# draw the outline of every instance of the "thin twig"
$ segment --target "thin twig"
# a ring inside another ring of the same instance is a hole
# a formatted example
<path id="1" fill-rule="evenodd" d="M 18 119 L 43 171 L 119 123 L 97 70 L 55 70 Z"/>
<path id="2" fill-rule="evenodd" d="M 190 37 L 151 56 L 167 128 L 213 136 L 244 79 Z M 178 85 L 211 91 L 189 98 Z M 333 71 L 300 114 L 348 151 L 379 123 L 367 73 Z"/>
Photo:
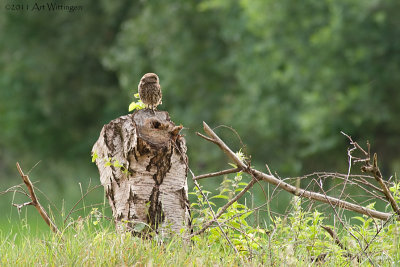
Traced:
<path id="1" fill-rule="evenodd" d="M 366 252 L 366 251 L 372 243 L 377 237 L 379 234 L 386 226 L 395 216 L 393 213 L 392 217 L 388 218 L 388 220 L 387 220 L 383 223 L 382 227 L 378 229 L 376 233 L 367 244 L 365 248 L 364 247 L 364 252 Z"/>
<path id="2" fill-rule="evenodd" d="M 380 192 L 380 193 L 384 194 L 383 190 L 372 184 L 365 180 L 364 178 L 360 177 L 360 179 L 353 179 L 356 181 L 360 183 L 370 187 L 378 192 Z"/>
<path id="3" fill-rule="evenodd" d="M 86 192 L 75 204 L 69 212 L 64 220 L 63 224 L 64 222 L 64 225 L 71 214 L 75 209 L 76 207 L 86 196 L 88 194 L 94 190 L 102 186 L 100 185 L 98 185 L 94 187 Z"/>
<path id="4" fill-rule="evenodd" d="M 350 228 L 348 228 L 339 215 L 336 209 L 336 205 L 335 207 L 331 202 L 328 202 L 339 221 L 346 230 L 358 243 L 361 249 L 362 249 L 362 245 L 360 240 L 353 234 Z M 365 255 L 369 261 L 372 265 L 372 266 L 376 266 L 375 265 L 372 260 L 371 260 L 366 252 L 362 250 L 362 251 Z M 360 259 L 357 257 L 356 255 L 357 259 Z M 321 189 L 322 191 L 322 188 Z"/>
<path id="5" fill-rule="evenodd" d="M 216 221 L 217 223 L 217 225 L 220 230 L 222 234 L 229 244 L 233 249 L 243 263 L 243 261 L 241 257 L 239 252 L 235 246 L 226 234 L 221 225 L 217 220 L 214 212 L 208 199 L 204 193 L 203 193 L 201 188 L 197 181 L 194 181 L 195 186 L 196 186 L 203 197 L 206 201 L 208 205 L 210 210 L 213 217 L 213 220 L 211 221 Z M 197 232 L 203 232 L 207 229 L 205 228 L 204 228 Z M 191 234 L 190 237 L 192 237 L 196 235 L 197 234 Z M 192 174 L 194 177 L 193 173 Z M 204 231 L 201 231 L 202 230 Z"/>
<path id="6" fill-rule="evenodd" d="M 40 163 L 41 163 L 41 160 L 40 160 L 28 171 L 27 175 L 29 175 L 34 168 Z"/>
<path id="7" fill-rule="evenodd" d="M 24 195 L 28 197 L 29 197 L 29 194 L 23 189 L 21 185 L 22 185 L 21 183 L 20 185 L 16 185 L 11 187 L 4 191 L 0 192 L 0 196 L 1 195 L 12 192 L 15 193 L 19 193 Z"/>
<path id="8" fill-rule="evenodd" d="M 205 122 L 203 122 L 205 132 L 210 136 L 214 143 L 216 143 L 227 156 L 233 160 L 235 164 L 243 170 L 243 171 L 248 173 L 255 177 L 258 180 L 263 180 L 276 186 L 292 194 L 303 197 L 334 205 L 348 210 L 357 212 L 365 215 L 383 220 L 387 220 L 391 215 L 391 213 L 387 213 L 374 210 L 352 203 L 346 201 L 322 194 L 298 188 L 283 181 L 284 180 L 279 179 L 272 175 L 269 175 L 247 166 L 244 162 L 240 160 L 234 152 L 221 140 Z"/>
<path id="9" fill-rule="evenodd" d="M 342 134 L 349 138 L 351 143 L 353 146 L 353 147 L 348 149 L 348 171 L 346 177 L 344 181 L 344 184 L 340 194 L 338 198 L 341 199 L 346 187 L 347 182 L 348 182 L 351 171 L 352 163 L 352 152 L 357 149 L 356 148 L 353 141 L 352 141 L 351 137 L 346 134 L 345 133 L 341 131 Z"/>
<path id="10" fill-rule="evenodd" d="M 367 141 L 367 152 L 356 142 L 354 142 L 350 136 L 342 132 L 340 132 L 344 135 L 349 139 L 351 144 L 353 145 L 353 149 L 351 151 L 357 149 L 363 153 L 367 157 L 364 159 L 359 159 L 354 162 L 362 162 L 365 164 L 361 168 L 361 172 L 367 172 L 372 173 L 376 181 L 378 182 L 382 189 L 382 192 L 391 205 L 394 212 L 400 217 L 400 211 L 399 207 L 383 180 L 382 175 L 378 166 L 377 159 L 377 155 L 378 154 L 374 153 L 372 165 L 371 166 L 370 160 L 371 156 L 370 151 L 370 145 Z M 349 164 L 351 164 L 351 153 L 349 149 Z"/>
<path id="11" fill-rule="evenodd" d="M 19 213 L 20 213 L 22 207 L 23 208 L 24 206 L 33 205 L 32 201 L 29 202 L 26 202 L 22 204 L 17 204 L 13 203 L 12 205 L 16 207 Z"/>
<path id="12" fill-rule="evenodd" d="M 240 171 L 242 169 L 238 168 L 233 168 L 225 170 L 217 172 L 216 172 L 200 175 L 197 176 L 193 178 L 193 180 L 197 180 L 212 177 L 219 176 L 232 173 L 236 173 Z"/>
<path id="13" fill-rule="evenodd" d="M 221 225 L 217 220 L 216 222 L 218 227 L 224 237 L 235 252 L 239 258 L 243 266 L 244 266 L 244 262 L 239 252 L 236 247 L 229 238 L 223 229 Z M 200 185 L 199 184 L 195 179 L 194 182 L 194 183 L 197 188 L 204 199 L 205 199 L 213 218 L 215 218 L 215 213 L 208 199 L 202 190 Z M 193 179 L 195 176 L 188 164 L 187 159 L 184 161 L 187 168 L 191 174 Z M 173 143 L 178 152 L 182 155 L 184 155 L 183 154 L 179 147 L 174 143 Z M 193 235 L 190 235 L 189 238 L 193 237 Z"/>
<path id="14" fill-rule="evenodd" d="M 197 135 L 203 138 L 208 141 L 213 142 L 211 143 L 216 143 L 216 141 L 211 138 L 208 137 L 200 133 L 196 132 Z"/>
<path id="15" fill-rule="evenodd" d="M 215 215 L 213 219 L 205 223 L 204 224 L 202 228 L 198 231 L 192 234 L 192 236 L 198 235 L 201 234 L 215 222 L 217 222 L 217 219 L 222 216 L 225 211 L 235 202 L 242 196 L 255 184 L 257 180 L 256 179 L 252 179 L 247 186 L 243 189 L 233 198 L 221 208 L 220 208 L 219 212 Z"/>
<path id="16" fill-rule="evenodd" d="M 39 202 L 34 191 L 33 185 L 32 184 L 29 178 L 29 176 L 24 174 L 18 162 L 17 161 L 16 165 L 19 172 L 23 180 L 29 191 L 30 195 L 31 202 L 28 202 L 21 205 L 17 206 L 17 209 L 19 206 L 19 209 L 24 206 L 29 205 L 33 205 L 38 211 L 41 216 L 44 220 L 49 226 L 52 231 L 57 234 L 62 234 L 54 223 L 50 218 Z"/>
<path id="17" fill-rule="evenodd" d="M 375 152 L 373 159 L 373 164 L 367 163 L 363 166 L 362 166 L 361 170 L 364 172 L 368 172 L 372 173 L 374 177 L 381 187 L 385 196 L 390 203 L 394 212 L 399 216 L 400 216 L 400 210 L 398 205 L 387 187 L 383 180 L 382 175 L 379 169 L 377 161 L 377 155 Z"/>
<path id="18" fill-rule="evenodd" d="M 346 256 L 351 258 L 353 257 L 350 252 L 349 253 L 347 247 L 343 245 L 335 231 L 329 227 L 325 226 L 321 226 L 323 229 L 327 231 L 330 236 L 331 236 L 335 243 L 336 244 L 342 249 L 346 251 L 347 251 L 348 254 Z"/>
<path id="19" fill-rule="evenodd" d="M 351 144 L 355 146 L 358 149 L 367 157 L 369 157 L 370 153 L 369 155 L 369 142 L 368 145 L 368 152 L 367 152 L 356 142 L 354 142 L 350 136 L 341 131 L 341 133 L 349 139 Z"/>
<path id="20" fill-rule="evenodd" d="M 243 170 L 243 171 L 248 169 L 247 165 L 225 144 L 205 122 L 203 122 L 204 130 L 211 138 L 221 149 L 228 157 L 232 159 L 237 166 Z"/>

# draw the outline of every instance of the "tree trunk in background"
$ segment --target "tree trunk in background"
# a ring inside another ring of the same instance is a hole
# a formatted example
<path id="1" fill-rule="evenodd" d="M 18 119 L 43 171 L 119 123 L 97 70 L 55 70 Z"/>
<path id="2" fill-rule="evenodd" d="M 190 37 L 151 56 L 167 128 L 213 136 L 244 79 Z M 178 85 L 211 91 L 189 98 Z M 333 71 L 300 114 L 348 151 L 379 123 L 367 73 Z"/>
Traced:
<path id="1" fill-rule="evenodd" d="M 189 204 L 187 194 L 187 165 L 186 146 L 184 138 L 178 134 L 183 126 L 175 126 L 169 117 L 169 113 L 162 111 L 140 110 L 134 113 L 117 118 L 104 126 L 97 141 L 94 145 L 92 150 L 100 175 L 100 179 L 110 204 L 115 222 L 118 230 L 138 231 L 142 230 L 144 223 L 157 233 L 165 233 L 169 231 L 178 232 L 183 228 L 189 229 L 190 221 Z"/>

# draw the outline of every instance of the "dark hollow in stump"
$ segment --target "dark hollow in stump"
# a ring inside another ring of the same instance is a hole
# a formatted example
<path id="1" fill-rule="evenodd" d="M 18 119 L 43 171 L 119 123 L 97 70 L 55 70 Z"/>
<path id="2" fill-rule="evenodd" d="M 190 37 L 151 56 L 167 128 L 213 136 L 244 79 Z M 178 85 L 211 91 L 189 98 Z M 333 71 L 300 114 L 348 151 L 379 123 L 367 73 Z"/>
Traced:
<path id="1" fill-rule="evenodd" d="M 167 112 L 163 111 L 153 111 L 146 109 L 117 118 L 104 126 L 92 150 L 100 175 L 100 179 L 111 207 L 117 230 L 128 231 L 136 231 L 146 224 L 153 232 L 165 234 L 171 231 L 177 233 L 183 228 L 190 229 L 190 214 L 187 193 L 187 161 L 185 140 L 179 133 L 183 126 L 177 126 L 171 121 Z"/>

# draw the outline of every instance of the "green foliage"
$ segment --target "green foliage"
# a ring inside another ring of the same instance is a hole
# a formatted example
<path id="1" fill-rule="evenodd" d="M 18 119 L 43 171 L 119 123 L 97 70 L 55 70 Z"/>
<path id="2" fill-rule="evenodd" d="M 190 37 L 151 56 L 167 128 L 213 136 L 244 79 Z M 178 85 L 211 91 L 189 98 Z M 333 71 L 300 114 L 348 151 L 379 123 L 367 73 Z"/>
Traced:
<path id="1" fill-rule="evenodd" d="M 287 216 L 276 217 L 273 224 L 261 228 L 248 225 L 248 209 L 246 205 L 236 204 L 228 211 L 229 215 L 219 220 L 228 237 L 239 251 L 241 260 L 221 235 L 217 227 L 210 228 L 203 235 L 197 236 L 190 242 L 182 238 L 179 234 L 173 237 L 145 239 L 115 232 L 114 225 L 98 208 L 92 209 L 87 216 L 78 218 L 74 220 L 70 219 L 66 229 L 64 229 L 62 239 L 48 230 L 36 236 L 24 220 L 13 232 L 0 232 L 0 262 L 1 266 L 30 265 L 109 265 L 128 265 L 185 266 L 192 264 L 199 266 L 237 266 L 243 263 L 249 266 L 311 266 L 319 255 L 325 254 L 324 264 L 330 266 L 368 266 L 372 263 L 378 266 L 397 266 L 400 262 L 400 225 L 396 220 L 378 226 L 379 232 L 371 219 L 364 217 L 352 218 L 361 222 L 361 224 L 353 224 L 347 228 L 336 227 L 339 237 L 346 249 L 340 248 L 322 228 L 325 224 L 323 215 L 317 211 L 312 212 L 304 211 L 299 197 L 293 197 L 291 204 L 292 210 Z M 208 213 L 204 213 L 195 218 L 197 225 L 201 222 Z M 360 258 L 349 258 L 349 253 Z M 199 206 L 203 201 L 199 197 Z M 354 234 L 358 241 L 350 233 Z"/>
<path id="2" fill-rule="evenodd" d="M 43 14 L 10 12 L 4 9 L 1 10 L 0 28 L 5 41 L 0 43 L 0 66 L 2 73 L 0 80 L 0 106 L 2 110 L 0 118 L 1 137 L 0 146 L 12 152 L 32 151 L 38 161 L 44 157 L 68 159 L 78 157 L 83 158 L 102 124 L 124 111 L 123 102 L 125 95 L 118 88 L 115 75 L 102 67 L 100 60 L 102 53 L 110 44 L 113 35 L 124 17 L 125 7 L 123 3 L 108 4 L 91 0 L 84 3 L 91 8 L 85 8 L 85 13 L 49 12 Z M 37 3 L 47 4 L 42 0 Z"/>
<path id="3" fill-rule="evenodd" d="M 31 166 L 40 160 L 47 166 L 77 166 L 73 168 L 54 168 L 38 177 L 43 181 L 51 181 L 48 191 L 57 192 L 61 196 L 72 189 L 65 189 L 83 176 L 82 169 L 91 177 L 97 177 L 97 170 L 87 162 L 88 152 L 97 138 L 102 125 L 119 116 L 126 114 L 133 88 L 137 87 L 140 77 L 147 72 L 155 72 L 159 75 L 163 93 L 163 107 L 177 124 L 184 124 L 191 167 L 198 172 L 219 169 L 224 158 L 219 151 L 202 142 L 194 133 L 200 130 L 202 120 L 213 126 L 224 124 L 234 127 L 246 145 L 244 152 L 252 156 L 251 165 L 263 167 L 266 162 L 283 177 L 321 170 L 342 171 L 347 163 L 343 158 L 346 139 L 339 134 L 341 130 L 361 142 L 368 138 L 383 160 L 381 168 L 384 175 L 398 171 L 400 159 L 399 147 L 400 125 L 397 118 L 400 113 L 400 92 L 397 87 L 400 83 L 400 55 L 397 50 L 400 33 L 400 1 L 320 0 L 289 1 L 255 0 L 229 1 L 225 0 L 189 1 L 124 1 L 114 2 L 87 0 L 83 13 L 16 13 L 0 9 L 0 30 L 2 34 L 0 45 L 0 176 L 12 178 L 15 174 L 15 161 L 19 160 Z M 236 135 L 221 127 L 217 133 L 233 147 L 242 147 Z M 129 106 L 130 111 L 143 107 L 139 100 Z M 206 188 L 214 188 L 218 185 L 210 181 Z"/>
<path id="4" fill-rule="evenodd" d="M 246 219 L 254 212 L 245 205 L 235 202 L 223 213 L 223 214 L 220 218 L 221 223 L 226 234 L 231 237 L 233 244 L 241 251 L 246 254 L 261 247 L 262 240 L 265 236 L 265 231 L 257 227 L 254 227 L 249 224 Z M 242 173 L 237 173 L 233 180 L 225 178 L 221 185 L 219 194 L 210 197 L 208 201 L 204 199 L 198 188 L 195 188 L 191 194 L 195 195 L 197 198 L 197 202 L 190 205 L 193 212 L 193 224 L 195 229 L 202 227 L 202 223 L 213 219 L 213 215 L 208 205 L 215 206 L 212 200 L 220 199 L 228 201 L 233 195 L 247 186 L 247 183 L 241 182 L 242 178 Z M 224 236 L 219 228 L 215 227 L 210 229 L 207 236 L 209 243 L 220 243 L 225 244 L 224 240 Z M 202 190 L 202 191 L 209 196 L 210 192 Z M 194 240 L 198 240 L 200 237 L 194 237 Z M 217 209 L 218 214 L 221 208 Z"/>
<path id="5" fill-rule="evenodd" d="M 376 141 L 384 154 L 388 153 L 397 158 L 390 144 L 396 142 L 400 129 L 394 121 L 400 112 L 396 88 L 399 83 L 396 73 L 400 70 L 399 59 L 393 52 L 395 37 L 399 35 L 400 23 L 395 11 L 400 9 L 400 4 L 394 0 L 382 2 L 345 0 L 337 1 L 316 1 L 310 0 L 299 2 L 287 1 L 239 1 L 209 0 L 196 5 L 192 2 L 179 1 L 172 4 L 159 1 L 153 5 L 146 5 L 140 15 L 128 20 L 104 60 L 106 66 L 118 73 L 123 88 L 128 91 L 143 72 L 151 69 L 159 73 L 165 96 L 166 108 L 188 128 L 196 130 L 202 120 L 232 125 L 240 134 L 257 163 L 267 161 L 284 173 L 292 173 L 318 167 L 322 162 L 329 161 L 332 168 L 343 166 L 343 161 L 331 161 L 334 156 L 343 155 L 339 145 L 344 142 L 340 129 L 352 135 Z M 196 142 L 192 142 L 195 151 L 202 150 Z M 259 144 L 269 144 L 267 149 Z M 162 29 L 164 34 L 157 34 Z"/>
<path id="6" fill-rule="evenodd" d="M 104 166 L 107 167 L 112 166 L 121 170 L 121 172 L 127 175 L 129 174 L 128 168 L 127 168 L 120 163 L 119 161 L 112 157 L 106 157 L 101 160 L 104 162 Z M 98 155 L 95 150 L 92 155 L 92 163 L 96 162 L 97 158 L 98 160 Z"/>
<path id="7" fill-rule="evenodd" d="M 96 162 L 97 158 L 98 160 L 98 155 L 96 151 L 94 151 L 92 155 L 92 163 Z"/>
<path id="8" fill-rule="evenodd" d="M 400 203 L 400 182 L 394 182 L 392 187 L 389 188 L 390 192 L 392 192 L 392 194 L 394 198 L 397 203 Z"/>
<path id="9" fill-rule="evenodd" d="M 100 158 L 101 162 L 104 162 L 104 166 L 106 167 L 113 166 L 114 168 L 118 168 L 122 171 L 121 172 L 127 175 L 129 174 L 128 168 L 127 168 L 123 165 L 117 160 L 113 157 L 105 157 L 101 159 Z M 96 151 L 93 151 L 92 156 L 92 163 L 95 163 L 99 158 L 99 157 Z"/>
<path id="10" fill-rule="evenodd" d="M 136 103 L 135 101 L 130 104 L 128 109 L 129 111 L 130 112 L 134 110 L 139 110 L 145 108 L 145 104 L 139 99 Z M 139 94 L 138 93 L 134 95 L 135 98 L 139 98 Z"/>
<path id="11" fill-rule="evenodd" d="M 173 236 L 162 236 L 154 235 L 150 238 L 140 238 L 130 234 L 117 233 L 111 219 L 105 215 L 105 208 L 88 208 L 87 214 L 74 219 L 70 217 L 62 227 L 62 238 L 52 233 L 49 229 L 35 234 L 27 223 L 27 216 L 10 231 L 0 231 L 0 266 L 31 265 L 96 265 L 130 265 L 185 266 L 192 264 L 203 266 L 212 266 L 216 265 L 233 266 L 244 264 L 248 266 L 304 266 L 317 265 L 316 259 L 323 259 L 324 264 L 330 266 L 369 266 L 370 264 L 378 266 L 397 266 L 400 262 L 400 223 L 394 218 L 385 222 L 379 222 L 366 216 L 354 216 L 347 222 L 335 226 L 327 225 L 325 216 L 316 210 L 311 212 L 303 208 L 302 198 L 293 195 L 288 214 L 271 216 L 271 224 L 256 225 L 249 220 L 255 213 L 247 203 L 234 202 L 218 220 L 221 229 L 215 223 L 201 235 L 194 236 L 190 241 L 183 237 L 188 234 L 185 230 Z M 193 212 L 193 226 L 195 231 L 201 228 L 203 224 L 214 218 L 208 204 L 215 208 L 213 201 L 228 201 L 247 185 L 241 172 L 230 178 L 226 176 L 219 189 L 219 194 L 214 195 L 206 190 L 201 190 L 208 198 L 204 198 L 199 189 L 195 187 L 192 193 L 198 200 L 190 205 Z M 324 230 L 327 226 L 337 233 L 341 246 Z M 148 225 L 139 222 L 135 227 L 135 232 L 142 232 Z M 394 195 L 398 195 L 399 190 L 396 186 L 391 189 Z M 232 249 L 231 244 L 236 248 L 238 254 Z M 374 203 L 370 203 L 369 208 L 373 208 Z"/>
<path id="12" fill-rule="evenodd" d="M 220 244 L 228 247 L 227 237 L 245 259 L 262 259 L 262 262 L 275 266 L 305 266 L 320 259 L 331 265 L 337 266 L 372 263 L 373 265 L 400 264 L 399 241 L 400 223 L 394 218 L 385 222 L 379 222 L 367 216 L 353 216 L 349 222 L 341 221 L 341 225 L 332 226 L 327 224 L 324 215 L 316 210 L 312 211 L 305 211 L 302 206 L 302 198 L 294 195 L 290 204 L 290 212 L 283 216 L 270 216 L 272 224 L 257 225 L 249 222 L 250 216 L 255 212 L 247 204 L 233 203 L 211 228 L 207 229 L 203 237 L 195 236 L 194 241 L 206 240 L 211 244 Z M 197 187 L 191 194 L 197 196 L 197 202 L 193 203 L 191 207 L 194 212 L 194 230 L 201 229 L 204 223 L 214 219 L 214 215 L 209 206 L 213 207 L 217 206 L 211 201 L 222 199 L 228 201 L 238 192 L 242 190 L 248 184 L 242 181 L 242 173 L 238 173 L 231 179 L 225 177 L 221 185 L 219 194 L 212 196 L 210 192 L 202 190 L 208 199 L 205 199 Z M 324 227 L 333 230 L 339 239 L 340 246 Z M 400 189 L 395 186 L 390 189 L 396 196 Z M 373 209 L 376 202 L 372 202 L 366 207 Z"/>
<path id="13" fill-rule="evenodd" d="M 73 180 L 88 184 L 88 177 L 97 177 L 97 170 L 87 163 L 88 152 L 95 141 L 103 124 L 127 112 L 128 98 L 145 72 L 157 72 L 163 89 L 164 107 L 175 121 L 185 126 L 191 168 L 206 173 L 205 165 L 217 170 L 224 159 L 219 151 L 202 142 L 194 134 L 205 120 L 211 125 L 227 124 L 236 129 L 246 145 L 246 153 L 252 155 L 251 164 L 261 166 L 266 162 L 284 176 L 329 168 L 338 171 L 348 162 L 343 160 L 344 140 L 339 131 L 343 131 L 358 139 L 369 139 L 383 159 L 382 172 L 393 173 L 400 160 L 399 146 L 400 82 L 400 55 L 398 51 L 400 31 L 400 1 L 314 0 L 294 1 L 250 0 L 232 1 L 223 0 L 191 1 L 100 1 L 88 0 L 83 14 L 55 13 L 38 14 L 14 13 L 0 9 L 0 30 L 2 34 L 0 45 L 0 177 L 15 177 L 14 162 L 21 159 L 30 167 L 43 160 L 33 173 L 51 200 L 64 195 L 71 199 L 78 199 Z M 93 210 L 87 217 L 70 221 L 72 226 L 64 234 L 64 242 L 51 235 L 32 237 L 28 232 L 19 246 L 15 244 L 14 237 L 28 231 L 27 226 L 21 232 L 1 232 L 1 265 L 33 265 L 40 261 L 44 265 L 187 265 L 193 262 L 199 265 L 239 265 L 240 261 L 230 248 L 219 229 L 213 226 L 203 236 L 195 237 L 193 246 L 184 245 L 178 238 L 160 246 L 155 242 L 115 234 L 98 210 Z M 311 258 L 327 252 L 330 265 L 353 264 L 320 226 L 327 224 L 322 213 L 303 211 L 300 199 L 294 198 L 291 204 L 292 212 L 285 217 L 269 217 L 271 224 L 259 226 L 250 221 L 255 213 L 245 202 L 234 203 L 220 218 L 221 225 L 248 265 L 309 265 Z M 351 254 L 359 254 L 363 264 L 368 264 L 366 254 L 378 265 L 400 265 L 400 229 L 397 220 L 384 225 L 376 224 L 367 217 L 356 217 L 335 229 Z M 218 192 L 203 190 L 210 198 L 210 205 L 216 210 L 247 184 L 239 173 L 236 177 L 225 179 Z M 213 217 L 207 202 L 195 189 L 193 225 L 198 228 Z M 224 129 L 217 130 L 230 145 L 239 146 L 237 136 Z M 140 100 L 129 105 L 129 111 L 144 107 Z M 396 200 L 400 199 L 398 182 L 391 189 Z M 121 163 L 111 158 L 105 163 L 123 169 Z M 8 207 L 11 200 L 1 202 Z M 99 157 L 94 152 L 92 162 Z M 139 232 L 143 225 L 136 225 Z"/>

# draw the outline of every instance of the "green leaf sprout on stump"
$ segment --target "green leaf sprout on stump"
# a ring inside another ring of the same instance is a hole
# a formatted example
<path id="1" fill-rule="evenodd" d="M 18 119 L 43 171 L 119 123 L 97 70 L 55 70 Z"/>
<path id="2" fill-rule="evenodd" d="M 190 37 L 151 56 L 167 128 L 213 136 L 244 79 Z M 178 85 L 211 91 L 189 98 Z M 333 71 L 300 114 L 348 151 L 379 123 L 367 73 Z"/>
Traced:
<path id="1" fill-rule="evenodd" d="M 134 94 L 134 97 L 139 100 L 136 102 L 134 101 L 130 104 L 128 109 L 129 111 L 130 112 L 134 110 L 139 110 L 145 108 L 145 104 L 139 99 L 139 93 L 135 93 L 137 94 Z"/>

